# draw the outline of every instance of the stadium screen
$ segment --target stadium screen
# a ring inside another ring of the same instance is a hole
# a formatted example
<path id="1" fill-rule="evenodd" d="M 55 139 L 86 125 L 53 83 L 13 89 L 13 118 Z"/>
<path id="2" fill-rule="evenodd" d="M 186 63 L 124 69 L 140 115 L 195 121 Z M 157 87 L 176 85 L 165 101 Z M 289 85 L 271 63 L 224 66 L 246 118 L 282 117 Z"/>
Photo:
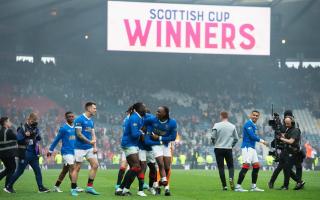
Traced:
<path id="1" fill-rule="evenodd" d="M 117 1 L 108 1 L 107 20 L 107 50 L 114 51 L 132 51 L 155 52 L 189 53 L 212 54 L 227 54 L 250 55 L 270 55 L 270 8 L 264 7 L 215 6 L 209 5 L 179 4 L 157 3 L 130 2 Z"/>

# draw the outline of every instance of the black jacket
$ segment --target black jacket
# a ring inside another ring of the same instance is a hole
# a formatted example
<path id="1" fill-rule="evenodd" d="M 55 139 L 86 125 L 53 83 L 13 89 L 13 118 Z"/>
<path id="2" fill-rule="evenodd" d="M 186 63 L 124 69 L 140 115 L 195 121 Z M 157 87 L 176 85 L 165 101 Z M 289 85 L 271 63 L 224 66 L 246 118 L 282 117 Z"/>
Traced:
<path id="1" fill-rule="evenodd" d="M 38 144 L 41 139 L 39 132 L 39 130 L 36 126 L 34 127 L 31 126 L 26 123 L 25 124 L 19 127 L 18 126 L 17 133 L 18 153 L 17 157 L 18 156 L 22 160 L 25 156 L 26 151 L 34 153 L 38 155 L 39 153 L 39 146 Z M 25 134 L 28 130 L 31 134 L 30 136 L 26 136 Z"/>
<path id="2" fill-rule="evenodd" d="M 290 139 L 292 138 L 296 140 L 292 143 L 294 144 L 287 144 L 285 145 L 285 149 L 290 153 L 298 153 L 300 149 L 300 144 L 301 134 L 300 129 L 293 127 L 291 128 L 286 130 L 285 137 L 286 139 Z"/>
<path id="3" fill-rule="evenodd" d="M 1 127 L 0 132 L 0 158 L 9 157 L 15 157 L 17 152 L 17 137 L 15 133 L 14 133 L 12 129 L 7 129 L 3 127 Z"/>

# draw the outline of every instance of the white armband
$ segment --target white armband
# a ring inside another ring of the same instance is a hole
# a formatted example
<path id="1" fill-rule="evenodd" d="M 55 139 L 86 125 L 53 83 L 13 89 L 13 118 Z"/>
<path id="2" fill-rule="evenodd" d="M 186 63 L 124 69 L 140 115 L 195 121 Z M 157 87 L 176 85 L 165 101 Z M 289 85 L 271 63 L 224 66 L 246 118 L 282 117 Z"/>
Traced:
<path id="1" fill-rule="evenodd" d="M 159 141 L 163 142 L 162 141 L 162 136 L 159 136 Z"/>

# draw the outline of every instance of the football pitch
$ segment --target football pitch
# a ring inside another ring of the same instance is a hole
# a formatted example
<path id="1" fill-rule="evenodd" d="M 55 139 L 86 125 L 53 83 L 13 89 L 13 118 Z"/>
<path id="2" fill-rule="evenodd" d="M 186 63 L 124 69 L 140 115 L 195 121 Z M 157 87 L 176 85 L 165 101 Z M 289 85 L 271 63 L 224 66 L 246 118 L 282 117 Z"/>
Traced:
<path id="1" fill-rule="evenodd" d="M 269 200 L 297 200 L 320 199 L 320 171 L 304 172 L 302 178 L 306 181 L 305 190 L 297 191 L 292 190 L 295 184 L 291 181 L 290 190 L 286 191 L 279 191 L 275 189 L 271 190 L 267 188 L 267 183 L 271 175 L 270 171 L 260 171 L 257 185 L 266 192 L 249 192 L 241 193 L 230 191 L 222 191 L 219 178 L 218 171 L 194 170 L 189 171 L 179 170 L 173 170 L 170 185 L 172 196 L 168 197 L 164 196 L 163 193 L 159 196 L 152 196 L 148 191 L 144 191 L 149 197 L 140 197 L 136 195 L 137 189 L 137 180 L 132 186 L 131 191 L 134 195 L 125 197 L 114 196 L 114 187 L 117 175 L 117 170 L 100 170 L 94 182 L 94 187 L 102 195 L 96 196 L 84 193 L 80 193 L 78 197 L 72 197 L 69 192 L 70 190 L 70 181 L 66 178 L 61 187 L 64 193 L 37 193 L 37 188 L 35 178 L 32 171 L 27 170 L 16 183 L 14 187 L 17 193 L 13 194 L 8 194 L 1 190 L 0 195 L 0 200 L 15 199 L 42 200 L 86 199 L 105 199 L 163 199 L 186 200 L 197 199 L 201 200 L 208 199 L 225 199 L 246 200 L 251 199 L 260 200 L 264 199 Z M 58 170 L 48 170 L 43 172 L 43 180 L 46 187 L 52 188 L 60 171 Z M 81 170 L 78 183 L 78 186 L 85 187 L 87 180 L 87 176 L 88 170 Z M 243 186 L 245 189 L 249 189 L 251 180 L 251 169 L 247 174 Z M 278 188 L 282 185 L 283 177 L 281 173 L 274 187 Z M 237 170 L 234 177 L 238 178 L 238 172 Z M 4 179 L 0 183 L 3 187 Z"/>

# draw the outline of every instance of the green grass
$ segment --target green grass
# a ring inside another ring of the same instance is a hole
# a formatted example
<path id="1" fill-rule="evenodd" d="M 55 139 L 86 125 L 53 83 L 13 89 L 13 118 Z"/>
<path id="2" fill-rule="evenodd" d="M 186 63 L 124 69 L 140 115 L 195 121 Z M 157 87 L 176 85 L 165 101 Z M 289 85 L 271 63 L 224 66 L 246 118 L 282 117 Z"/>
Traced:
<path id="1" fill-rule="evenodd" d="M 217 171 L 195 170 L 191 171 L 173 170 L 172 177 L 170 186 L 172 194 L 172 197 L 158 196 L 153 196 L 149 195 L 144 199 L 163 199 L 186 200 L 197 199 L 201 200 L 208 199 L 213 200 L 222 199 L 251 200 L 249 199 L 262 200 L 260 199 L 273 200 L 277 199 L 281 200 L 320 199 L 320 175 L 319 171 L 315 172 L 303 172 L 303 179 L 307 182 L 304 190 L 298 191 L 291 190 L 295 186 L 291 180 L 290 191 L 280 191 L 267 189 L 267 184 L 272 172 L 259 171 L 258 187 L 265 189 L 265 192 L 259 193 L 250 192 L 244 193 L 238 193 L 231 191 L 222 191 L 219 177 Z M 46 200 L 83 199 L 89 200 L 92 199 L 102 199 L 106 200 L 113 199 L 139 199 L 144 198 L 136 196 L 137 182 L 134 183 L 131 190 L 133 193 L 133 197 L 122 197 L 114 196 L 114 185 L 116 180 L 117 170 L 108 170 L 104 171 L 100 170 L 94 184 L 95 189 L 102 194 L 99 196 L 93 196 L 88 194 L 82 193 L 77 197 L 71 197 L 69 193 L 70 187 L 70 182 L 67 178 L 62 184 L 61 187 L 65 193 L 55 193 L 41 194 L 37 193 L 36 181 L 32 171 L 26 171 L 14 186 L 17 194 L 8 194 L 1 190 L 0 195 L 1 200 L 13 199 Z M 60 171 L 58 170 L 43 171 L 44 182 L 45 186 L 52 188 Z M 88 170 L 81 170 L 78 185 L 82 187 L 86 185 Z M 251 177 L 251 172 L 249 171 L 245 179 L 243 187 L 249 190 Z M 280 187 L 284 177 L 280 175 L 275 186 Z M 0 183 L 4 185 L 4 179 Z M 239 175 L 237 170 L 236 177 Z"/>

